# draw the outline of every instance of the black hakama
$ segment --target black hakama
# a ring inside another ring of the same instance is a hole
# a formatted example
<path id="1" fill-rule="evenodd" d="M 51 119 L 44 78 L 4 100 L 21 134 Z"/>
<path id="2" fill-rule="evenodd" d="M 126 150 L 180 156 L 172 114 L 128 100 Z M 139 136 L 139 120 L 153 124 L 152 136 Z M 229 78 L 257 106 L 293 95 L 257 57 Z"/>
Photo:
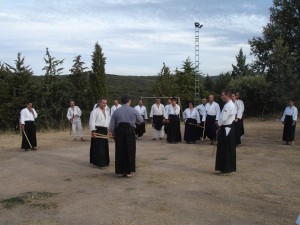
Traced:
<path id="1" fill-rule="evenodd" d="M 197 127 L 197 121 L 196 119 L 188 118 L 186 121 L 185 126 L 184 137 L 184 141 L 186 141 L 188 143 L 192 143 L 198 140 L 199 140 L 199 138 L 198 131 L 199 127 Z"/>
<path id="2" fill-rule="evenodd" d="M 140 124 L 136 123 L 136 127 L 135 131 L 137 136 L 139 137 L 144 136 L 142 135 L 146 132 L 145 129 L 145 122 L 141 123 L 138 123 Z M 143 118 L 144 120 L 144 116 L 142 116 Z"/>
<path id="3" fill-rule="evenodd" d="M 236 141 L 236 145 L 242 144 L 241 143 L 241 138 L 244 134 L 244 130 L 243 119 L 238 119 L 238 121 L 236 122 L 234 122 L 235 127 Z"/>
<path id="4" fill-rule="evenodd" d="M 24 130 L 30 143 L 32 147 L 33 148 L 37 147 L 36 133 L 36 129 L 35 126 L 34 121 L 25 121 Z M 31 148 L 27 140 L 23 131 L 22 132 L 22 142 L 21 149 L 29 149 Z"/>
<path id="5" fill-rule="evenodd" d="M 205 130 L 204 125 L 205 127 L 204 123 L 206 122 L 202 122 L 202 120 L 203 116 L 201 115 L 200 114 L 200 118 L 201 124 L 200 122 L 200 127 L 197 128 L 198 137 L 198 141 L 199 140 L 203 139 L 201 138 L 205 139 L 206 137 Z"/>
<path id="6" fill-rule="evenodd" d="M 160 131 L 162 129 L 163 123 L 163 116 L 161 115 L 162 116 L 157 115 L 153 115 L 153 128 L 158 131 Z"/>
<path id="7" fill-rule="evenodd" d="M 283 136 L 282 140 L 288 142 L 290 142 L 294 141 L 295 131 L 296 125 L 293 126 L 292 123 L 293 125 L 293 117 L 291 116 L 286 115 L 285 117 L 284 124 Z"/>
<path id="8" fill-rule="evenodd" d="M 207 115 L 206 117 L 205 132 L 206 136 L 212 141 L 215 141 L 216 139 L 216 135 L 217 127 L 215 123 L 216 123 L 216 116 Z"/>
<path id="9" fill-rule="evenodd" d="M 129 123 L 120 123 L 116 129 L 115 130 L 115 173 L 118 174 L 124 174 L 122 175 L 129 174 L 135 172 L 136 150 L 135 129 L 136 128 L 132 127 Z"/>
<path id="10" fill-rule="evenodd" d="M 108 139 L 96 138 L 91 138 L 90 155 L 90 163 L 96 166 L 103 167 L 109 166 L 110 161 L 109 152 Z M 96 127 L 96 133 L 100 134 L 107 135 L 108 132 L 106 127 Z"/>
<path id="11" fill-rule="evenodd" d="M 180 142 L 181 140 L 180 124 L 180 120 L 178 116 L 176 115 L 169 115 L 169 121 L 167 131 L 167 142 L 172 143 Z"/>
<path id="12" fill-rule="evenodd" d="M 218 136 L 218 141 L 216 159 L 215 170 L 218 171 L 225 173 L 235 172 L 236 170 L 236 151 L 235 134 L 235 130 L 234 126 L 230 125 L 224 126 L 223 124 L 220 129 Z M 226 127 L 230 127 L 231 129 L 226 137 L 226 135 L 225 127 Z"/>

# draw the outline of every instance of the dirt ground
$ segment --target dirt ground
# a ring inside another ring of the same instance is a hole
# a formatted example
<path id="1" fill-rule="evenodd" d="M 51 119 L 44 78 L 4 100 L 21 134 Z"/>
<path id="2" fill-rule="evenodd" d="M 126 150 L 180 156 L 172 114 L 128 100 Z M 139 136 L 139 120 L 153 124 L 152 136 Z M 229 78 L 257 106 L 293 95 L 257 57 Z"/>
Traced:
<path id="1" fill-rule="evenodd" d="M 164 141 L 151 141 L 151 127 L 147 124 L 147 132 L 137 143 L 137 169 L 136 176 L 132 178 L 117 178 L 114 174 L 114 141 L 109 141 L 111 164 L 105 171 L 89 165 L 89 140 L 82 142 L 73 142 L 68 131 L 37 133 L 39 150 L 26 152 L 20 150 L 21 135 L 1 135 L 0 152 L 0 225 L 96 225 L 100 224 L 111 225 L 201 225 L 234 224 L 239 225 L 294 224 L 300 212 L 300 143 L 296 141 L 296 146 L 286 146 L 281 142 L 282 126 L 279 121 L 269 121 L 245 120 L 246 134 L 237 150 L 237 172 L 232 176 L 218 176 L 214 174 L 215 159 L 212 158 L 213 148 L 208 142 L 192 144 L 168 144 Z M 299 125 L 296 132 L 299 137 Z M 11 203 L 10 207 L 4 203 Z"/>

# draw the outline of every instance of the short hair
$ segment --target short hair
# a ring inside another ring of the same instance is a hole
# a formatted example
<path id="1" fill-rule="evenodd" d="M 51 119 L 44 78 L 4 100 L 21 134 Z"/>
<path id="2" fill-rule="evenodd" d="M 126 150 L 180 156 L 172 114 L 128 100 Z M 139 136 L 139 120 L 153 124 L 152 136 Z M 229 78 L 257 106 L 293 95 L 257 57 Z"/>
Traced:
<path id="1" fill-rule="evenodd" d="M 98 101 L 98 102 L 102 102 L 102 100 L 108 100 L 104 97 L 101 97 Z"/>
<path id="2" fill-rule="evenodd" d="M 26 105 L 31 104 L 29 103 L 33 103 L 33 101 L 32 100 L 28 100 L 27 102 L 26 100 Z"/>
<path id="3" fill-rule="evenodd" d="M 232 92 L 229 90 L 222 90 L 222 94 L 223 92 L 226 96 L 230 96 L 231 98 Z"/>
<path id="4" fill-rule="evenodd" d="M 128 95 L 123 95 L 121 98 L 121 103 L 123 104 L 127 104 L 131 99 L 132 98 Z"/>
<path id="5" fill-rule="evenodd" d="M 188 101 L 188 105 L 191 104 L 194 106 L 194 102 L 192 101 Z"/>
<path id="6" fill-rule="evenodd" d="M 173 100 L 171 101 L 175 100 L 176 102 L 176 98 L 174 97 L 173 97 L 169 99 Z"/>
<path id="7" fill-rule="evenodd" d="M 117 100 L 118 102 L 118 98 L 114 98 L 113 101 Z"/>

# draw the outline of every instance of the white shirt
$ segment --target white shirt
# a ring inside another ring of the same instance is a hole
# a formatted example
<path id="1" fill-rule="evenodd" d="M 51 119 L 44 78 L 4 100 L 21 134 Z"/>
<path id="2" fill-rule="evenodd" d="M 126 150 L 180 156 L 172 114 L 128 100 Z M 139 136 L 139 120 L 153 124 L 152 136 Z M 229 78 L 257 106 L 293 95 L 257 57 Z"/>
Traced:
<path id="1" fill-rule="evenodd" d="M 113 112 L 118 108 L 122 106 L 121 104 L 116 105 L 118 106 L 114 105 L 113 106 L 112 105 L 110 114 L 112 117 Z"/>
<path id="2" fill-rule="evenodd" d="M 79 107 L 77 106 L 72 107 L 74 108 L 70 107 L 69 108 L 67 112 L 67 116 L 68 120 L 70 120 L 74 118 L 79 119 L 81 118 L 79 117 L 83 114 L 82 113 Z"/>
<path id="3" fill-rule="evenodd" d="M 237 111 L 237 118 L 240 119 L 243 117 L 244 107 L 244 105 L 243 101 L 238 99 L 237 101 L 236 99 Z"/>
<path id="4" fill-rule="evenodd" d="M 236 109 L 235 104 L 231 101 L 233 100 L 229 100 L 224 106 L 220 115 L 220 117 L 218 121 L 218 124 L 219 126 L 224 125 L 231 125 L 235 119 Z"/>
<path id="5" fill-rule="evenodd" d="M 148 119 L 146 107 L 142 105 L 143 106 L 138 105 L 133 108 L 138 111 L 141 116 L 144 116 L 144 119 Z"/>
<path id="6" fill-rule="evenodd" d="M 285 118 L 288 114 L 288 116 L 292 116 L 293 117 L 293 121 L 297 121 L 297 117 L 298 111 L 296 107 L 295 106 L 291 107 L 287 106 L 284 111 L 284 113 L 281 119 L 282 122 L 286 121 L 285 120 Z"/>
<path id="7" fill-rule="evenodd" d="M 32 108 L 32 112 L 29 111 L 27 107 L 23 109 L 22 109 L 20 113 L 20 116 L 21 124 L 25 124 L 25 121 L 35 121 L 35 119 L 36 119 L 38 115 L 34 108 Z"/>
<path id="8" fill-rule="evenodd" d="M 206 115 L 215 116 L 216 116 L 216 120 L 219 120 L 220 114 L 220 108 L 218 103 L 214 102 L 211 105 L 209 102 L 205 105 L 206 109 Z"/>
<path id="9" fill-rule="evenodd" d="M 196 107 L 196 108 L 201 116 L 202 116 L 202 121 L 204 122 L 206 119 L 206 109 L 205 105 L 201 104 Z"/>
<path id="10" fill-rule="evenodd" d="M 166 119 L 168 108 L 171 104 L 166 104 L 164 107 L 164 116 Z"/>
<path id="11" fill-rule="evenodd" d="M 185 120 L 189 118 L 196 119 L 198 124 L 200 123 L 200 115 L 197 109 L 195 108 L 192 109 L 188 108 L 184 110 L 183 115 L 183 119 Z"/>
<path id="12" fill-rule="evenodd" d="M 99 105 L 100 104 L 96 103 L 93 108 L 93 110 L 99 107 Z M 110 112 L 110 109 L 108 105 L 106 105 L 105 110 Z"/>
<path id="13" fill-rule="evenodd" d="M 177 103 L 174 108 L 172 104 L 170 104 L 167 108 L 167 110 L 165 110 L 165 118 L 168 119 L 169 117 L 169 115 L 176 115 L 180 116 L 180 107 Z"/>
<path id="14" fill-rule="evenodd" d="M 165 108 L 163 104 L 159 104 L 159 107 L 156 103 L 152 105 L 150 113 L 150 118 L 154 117 L 153 116 L 153 115 L 160 116 L 164 115 Z"/>
<path id="15" fill-rule="evenodd" d="M 89 124 L 90 128 L 91 131 L 96 130 L 96 126 L 107 127 L 109 126 L 110 118 L 110 112 L 106 110 L 105 111 L 105 116 L 101 109 L 98 107 L 91 112 Z"/>

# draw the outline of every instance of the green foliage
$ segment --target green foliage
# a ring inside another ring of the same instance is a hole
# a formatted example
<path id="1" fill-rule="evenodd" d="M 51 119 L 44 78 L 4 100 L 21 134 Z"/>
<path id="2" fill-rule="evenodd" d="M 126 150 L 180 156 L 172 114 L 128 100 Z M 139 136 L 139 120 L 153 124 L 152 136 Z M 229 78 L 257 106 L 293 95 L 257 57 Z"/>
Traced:
<path id="1" fill-rule="evenodd" d="M 45 69 L 45 75 L 48 76 L 55 76 L 60 75 L 62 71 L 64 68 L 60 67 L 63 63 L 64 62 L 64 58 L 63 60 L 58 60 L 54 57 L 51 56 L 49 52 L 48 48 L 46 48 L 46 54 L 44 58 L 44 62 L 47 64 L 45 66 L 42 70 L 44 71 Z M 60 68 L 58 68 L 59 66 Z"/>
<path id="2" fill-rule="evenodd" d="M 254 64 L 254 68 L 260 73 L 265 75 L 268 81 L 272 82 L 272 91 L 269 96 L 279 98 L 273 104 L 283 99 L 292 98 L 299 100 L 300 93 L 299 89 L 300 81 L 300 64 L 298 63 L 300 55 L 300 44 L 299 40 L 300 34 L 300 2 L 297 0 L 273 0 L 273 6 L 270 10 L 270 17 L 269 22 L 263 29 L 262 37 L 255 37 L 249 40 L 252 54 L 257 58 Z"/>
<path id="3" fill-rule="evenodd" d="M 91 93 L 90 91 L 91 96 L 90 96 L 93 101 L 93 102 L 97 102 L 97 100 L 101 97 L 106 97 L 108 93 L 107 83 L 105 71 L 106 57 L 104 57 L 104 54 L 101 47 L 97 42 L 95 45 L 94 51 L 92 55 L 92 71 L 90 75 L 90 87 Z"/>
<path id="4" fill-rule="evenodd" d="M 170 68 L 163 63 L 163 66 L 160 72 L 157 77 L 156 82 L 153 89 L 154 89 L 154 94 L 155 92 L 156 96 L 165 96 L 170 97 L 168 96 L 173 96 L 176 94 L 175 87 L 175 77 L 171 72 Z"/>
<path id="5" fill-rule="evenodd" d="M 249 67 L 248 63 L 247 65 L 246 62 L 246 55 L 243 54 L 243 51 L 241 47 L 240 50 L 237 56 L 236 55 L 236 60 L 237 64 L 235 65 L 232 64 L 233 71 L 232 72 L 232 76 L 235 77 L 245 76 L 250 74 Z"/>
<path id="6" fill-rule="evenodd" d="M 268 91 L 271 86 L 272 85 L 268 82 L 266 80 L 263 76 L 245 76 L 238 79 L 232 79 L 228 84 L 228 88 L 234 91 L 240 91 L 242 94 L 242 98 L 247 109 L 245 113 L 252 116 L 254 115 L 263 114 L 270 109 L 267 107 L 271 101 L 268 98 L 269 93 Z"/>

